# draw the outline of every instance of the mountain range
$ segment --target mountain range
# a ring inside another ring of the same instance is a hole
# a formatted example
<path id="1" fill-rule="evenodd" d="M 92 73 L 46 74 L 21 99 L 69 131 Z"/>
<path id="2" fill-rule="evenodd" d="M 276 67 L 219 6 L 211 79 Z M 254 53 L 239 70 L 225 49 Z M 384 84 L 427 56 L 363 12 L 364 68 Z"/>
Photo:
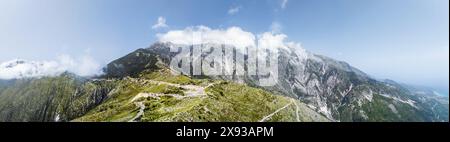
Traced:
<path id="1" fill-rule="evenodd" d="M 443 121 L 448 122 L 449 99 L 438 95 L 430 89 L 403 84 L 390 80 L 377 80 L 344 62 L 311 53 L 300 47 L 292 46 L 279 49 L 278 63 L 278 78 L 275 86 L 259 86 L 258 81 L 261 76 L 249 75 L 247 68 L 243 76 L 236 75 L 237 70 L 232 70 L 233 75 L 221 75 L 215 76 L 186 74 L 176 75 L 172 72 L 182 72 L 170 64 L 175 55 L 190 56 L 191 52 L 179 53 L 171 52 L 171 48 L 188 48 L 190 52 L 195 45 L 179 45 L 168 42 L 158 42 L 145 49 L 139 49 L 109 63 L 104 69 L 104 75 L 92 77 L 83 77 L 67 72 L 63 72 L 57 75 L 47 76 L 36 76 L 37 71 L 22 73 L 18 79 L 0 80 L 0 121 L 17 121 L 22 122 L 33 121 L 46 122 L 51 121 L 102 122 L 106 121 L 133 122 L 172 122 L 177 121 L 200 122 L 207 121 L 256 122 L 277 121 L 288 122 L 437 122 Z M 0 70 L 30 64 L 25 61 L 18 60 L 10 64 L 1 66 Z M 232 65 L 239 66 L 248 66 L 248 62 L 240 63 L 230 59 Z M 235 49 L 233 55 L 245 54 Z M 225 48 L 231 45 L 219 45 Z"/>

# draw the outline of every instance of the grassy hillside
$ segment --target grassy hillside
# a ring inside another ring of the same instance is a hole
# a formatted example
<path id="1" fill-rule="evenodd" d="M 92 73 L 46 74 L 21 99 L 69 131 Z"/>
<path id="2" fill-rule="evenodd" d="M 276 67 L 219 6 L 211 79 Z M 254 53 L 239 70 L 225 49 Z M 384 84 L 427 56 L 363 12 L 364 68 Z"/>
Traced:
<path id="1" fill-rule="evenodd" d="M 3 85 L 0 90 L 0 121 L 26 122 L 33 121 L 43 122 L 50 121 L 67 121 L 86 113 L 89 110 L 101 103 L 105 99 L 115 83 L 112 81 L 104 81 L 100 82 L 94 81 L 89 81 L 89 82 L 70 74 L 64 74 L 57 77 L 50 77 L 23 79 L 11 81 L 6 85 Z"/>
<path id="2" fill-rule="evenodd" d="M 167 71 L 160 71 L 141 75 L 140 79 L 134 78 L 127 78 L 121 81 L 116 89 L 117 89 L 107 101 L 90 111 L 85 115 L 73 121 L 117 121 L 168 122 L 189 121 L 187 122 L 224 121 L 242 121 L 246 122 L 269 121 L 327 121 L 327 119 L 311 110 L 301 103 L 290 98 L 271 94 L 265 91 L 247 86 L 223 81 L 201 80 L 193 80 L 185 76 L 173 76 Z"/>

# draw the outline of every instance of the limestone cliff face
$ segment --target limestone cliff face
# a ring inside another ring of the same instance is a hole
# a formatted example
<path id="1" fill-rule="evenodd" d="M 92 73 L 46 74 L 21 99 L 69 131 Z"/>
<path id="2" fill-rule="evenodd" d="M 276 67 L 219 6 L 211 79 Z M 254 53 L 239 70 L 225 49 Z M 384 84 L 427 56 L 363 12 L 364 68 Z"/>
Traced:
<path id="1" fill-rule="evenodd" d="M 287 48 L 280 48 L 278 60 L 278 83 L 274 86 L 266 87 L 262 86 L 258 86 L 258 79 L 262 76 L 252 76 L 248 75 L 244 76 L 208 76 L 211 78 L 230 80 L 241 83 L 245 83 L 251 86 L 260 87 L 272 92 L 296 98 L 305 103 L 312 109 L 335 121 L 448 121 L 448 98 L 438 98 L 432 94 L 422 95 L 418 95 L 405 87 L 396 83 L 381 81 L 374 79 L 357 69 L 342 61 L 337 61 L 327 57 L 311 53 L 301 48 L 289 47 Z M 174 45 L 170 43 L 157 43 L 146 49 L 148 54 L 156 55 L 168 67 L 171 59 L 178 53 L 170 52 L 170 47 L 176 47 L 193 48 L 188 46 Z M 430 102 L 440 108 L 432 111 L 429 106 Z M 234 55 L 241 54 L 245 54 L 236 50 Z M 183 56 L 191 56 L 189 52 Z M 202 76 L 191 76 L 194 77 L 204 77 Z M 232 64 L 236 64 L 234 60 Z"/>

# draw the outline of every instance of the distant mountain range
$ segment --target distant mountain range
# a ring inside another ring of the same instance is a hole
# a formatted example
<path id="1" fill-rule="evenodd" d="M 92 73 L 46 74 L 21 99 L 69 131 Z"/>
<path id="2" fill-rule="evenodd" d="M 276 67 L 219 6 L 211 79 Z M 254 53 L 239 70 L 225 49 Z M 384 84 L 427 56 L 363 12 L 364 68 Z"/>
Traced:
<path id="1" fill-rule="evenodd" d="M 178 45 L 166 42 L 157 43 L 145 49 L 139 49 L 108 64 L 104 71 L 105 75 L 90 78 L 81 77 L 67 72 L 61 73 L 56 76 L 35 76 L 39 71 L 32 70 L 21 74 L 19 79 L 4 80 L 0 81 L 0 121 L 150 121 L 291 121 L 296 122 L 317 121 L 354 122 L 360 121 L 393 122 L 413 121 L 421 122 L 426 121 L 433 122 L 449 120 L 449 101 L 448 97 L 439 96 L 431 89 L 400 84 L 390 80 L 380 81 L 372 78 L 361 71 L 344 62 L 334 60 L 324 56 L 314 54 L 297 47 L 280 48 L 278 59 L 278 78 L 276 86 L 258 86 L 258 80 L 261 76 L 249 75 L 248 70 L 241 76 L 236 75 L 236 70 L 232 71 L 234 75 L 226 75 L 213 76 L 188 74 L 180 75 L 172 75 L 178 70 L 170 66 L 171 60 L 177 55 L 191 56 L 191 52 L 183 53 L 170 52 L 170 48 L 177 47 L 189 48 L 190 51 L 194 46 Z M 28 63 L 18 60 L 15 64 L 1 65 L 1 70 Z M 238 66 L 247 66 L 248 62 L 241 64 L 231 59 L 231 64 Z M 245 54 L 235 50 L 234 55 Z"/>

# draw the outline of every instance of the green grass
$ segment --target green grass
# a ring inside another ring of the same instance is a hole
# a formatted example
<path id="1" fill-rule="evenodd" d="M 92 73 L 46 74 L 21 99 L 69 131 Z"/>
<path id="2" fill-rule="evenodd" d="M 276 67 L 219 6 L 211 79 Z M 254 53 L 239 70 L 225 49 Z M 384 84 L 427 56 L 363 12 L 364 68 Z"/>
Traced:
<path id="1" fill-rule="evenodd" d="M 140 120 L 144 122 L 190 122 L 227 121 L 250 122 L 259 121 L 265 116 L 290 103 L 292 98 L 275 95 L 263 90 L 235 83 L 206 79 L 192 79 L 186 76 L 175 76 L 165 70 L 148 73 L 142 73 L 140 78 L 134 78 L 126 77 L 122 79 L 101 80 L 91 81 L 79 80 L 72 76 L 51 77 L 31 80 L 20 80 L 7 87 L 3 87 L 0 96 L 0 120 L 7 121 L 54 121 L 57 114 L 62 121 L 117 122 L 128 121 L 136 116 L 140 109 L 134 102 L 143 102 L 145 106 L 144 114 Z M 186 90 L 182 88 L 164 84 L 157 84 L 149 80 L 166 82 L 183 85 L 194 85 L 206 87 L 212 83 L 216 84 L 204 90 L 207 96 L 188 97 L 179 99 L 169 96 L 162 96 L 157 99 L 149 97 L 139 99 L 133 102 L 130 101 L 140 93 L 171 94 L 176 94 L 183 96 Z M 267 121 L 296 121 L 296 109 L 295 105 L 291 105 L 276 114 Z M 306 107 L 302 107 L 301 121 L 315 121 L 305 113 L 310 113 Z"/>
<path id="2" fill-rule="evenodd" d="M 203 80 L 194 80 L 184 75 L 173 75 L 170 71 L 170 70 L 165 69 L 161 69 L 161 70 L 153 72 L 145 72 L 141 74 L 140 73 L 140 78 L 149 79 L 159 81 L 163 81 L 176 84 L 186 85 L 188 84 L 197 85 L 203 82 L 201 81 Z"/>
<path id="3" fill-rule="evenodd" d="M 208 96 L 203 96 L 178 99 L 171 96 L 165 96 L 158 99 L 152 98 L 143 98 L 136 101 L 142 101 L 145 106 L 144 114 L 140 121 L 147 122 L 212 122 L 210 121 L 231 122 L 253 122 L 258 121 L 265 116 L 286 105 L 291 103 L 291 99 L 286 97 L 274 95 L 263 90 L 249 87 L 245 85 L 204 79 L 202 80 L 191 79 L 185 76 L 174 76 L 170 74 L 158 72 L 143 74 L 141 78 L 180 84 L 192 84 L 201 86 L 205 86 L 212 82 L 218 83 L 204 90 Z M 74 121 L 128 121 L 136 115 L 139 109 L 134 103 L 130 101 L 133 97 L 140 93 L 183 94 L 184 89 L 166 85 L 159 85 L 148 83 L 137 82 L 132 79 L 125 79 L 120 82 L 116 92 L 104 103 L 92 110 L 87 114 Z M 269 121 L 296 121 L 296 108 L 294 104 L 274 115 Z M 313 121 L 313 119 L 302 114 L 302 120 L 306 120 Z M 302 106 L 302 112 L 306 112 L 307 108 Z M 316 117 L 322 118 L 323 116 L 317 115 Z M 312 111 L 307 113 L 315 113 Z"/>

